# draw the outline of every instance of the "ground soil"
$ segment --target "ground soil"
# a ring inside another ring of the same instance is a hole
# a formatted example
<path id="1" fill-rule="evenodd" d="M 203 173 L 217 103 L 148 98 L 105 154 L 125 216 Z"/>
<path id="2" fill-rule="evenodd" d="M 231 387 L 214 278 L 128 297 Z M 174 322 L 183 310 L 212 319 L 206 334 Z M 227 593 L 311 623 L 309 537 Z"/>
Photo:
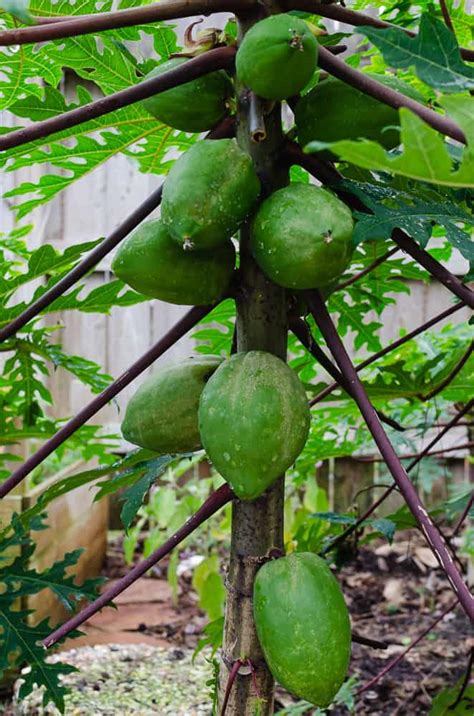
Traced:
<path id="1" fill-rule="evenodd" d="M 420 540 L 412 537 L 399 539 L 392 547 L 383 542 L 360 550 L 340 569 L 339 576 L 350 611 L 354 633 L 384 641 L 389 645 L 383 650 L 354 644 L 350 673 L 358 678 L 360 688 L 397 655 L 453 601 L 453 595 L 430 552 Z M 145 644 L 172 650 L 181 649 L 186 653 L 195 648 L 207 619 L 198 606 L 198 599 L 191 586 L 192 569 L 184 569 L 179 578 L 179 595 L 176 603 L 166 579 L 166 562 L 156 567 L 150 576 L 140 580 L 116 600 L 118 610 L 106 609 L 85 624 L 85 637 L 64 643 L 64 650 L 100 644 Z M 415 716 L 429 714 L 433 697 L 446 686 L 453 685 L 463 676 L 468 660 L 469 651 L 474 645 L 474 636 L 461 609 L 457 608 L 446 615 L 431 633 L 416 646 L 394 669 L 356 699 L 355 713 L 361 716 Z M 123 562 L 120 537 L 110 541 L 104 573 L 108 580 L 114 580 L 125 574 L 128 568 Z M 295 702 L 285 691 L 278 689 L 276 711 Z M 179 555 L 182 566 L 192 562 L 193 553 L 184 551 Z M 337 706 L 330 713 L 336 716 L 349 714 L 347 708 Z"/>

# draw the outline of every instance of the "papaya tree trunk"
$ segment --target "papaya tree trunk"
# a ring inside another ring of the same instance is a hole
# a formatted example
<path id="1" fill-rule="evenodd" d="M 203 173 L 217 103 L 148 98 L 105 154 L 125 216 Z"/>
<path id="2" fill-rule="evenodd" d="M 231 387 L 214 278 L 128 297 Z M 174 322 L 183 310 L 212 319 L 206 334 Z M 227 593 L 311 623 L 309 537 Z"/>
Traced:
<path id="1" fill-rule="evenodd" d="M 220 710 L 233 663 L 240 660 L 242 665 L 237 674 L 226 709 L 226 716 L 270 716 L 273 712 L 274 680 L 265 662 L 256 633 L 253 617 L 252 592 L 256 572 L 271 550 L 283 550 L 283 514 L 284 480 L 283 475 L 263 496 L 253 501 L 234 501 L 232 509 L 232 528 L 230 561 L 226 580 L 227 592 L 223 652 L 219 680 Z M 240 244 L 240 262 L 241 281 L 237 298 L 237 351 L 266 350 L 285 360 L 287 345 L 287 316 L 285 291 L 268 280 L 257 267 L 249 252 L 249 224 L 241 229 Z M 265 115 L 260 104 L 251 100 L 245 88 L 237 87 L 238 103 L 237 142 L 251 155 L 262 183 L 264 196 L 288 183 L 288 171 L 279 158 L 283 139 L 280 105 L 264 107 Z M 253 23 L 250 19 L 239 20 L 241 34 Z M 251 139 L 252 130 L 256 127 L 259 131 L 253 133 L 258 142 Z M 265 139 L 261 132 L 264 123 Z"/>

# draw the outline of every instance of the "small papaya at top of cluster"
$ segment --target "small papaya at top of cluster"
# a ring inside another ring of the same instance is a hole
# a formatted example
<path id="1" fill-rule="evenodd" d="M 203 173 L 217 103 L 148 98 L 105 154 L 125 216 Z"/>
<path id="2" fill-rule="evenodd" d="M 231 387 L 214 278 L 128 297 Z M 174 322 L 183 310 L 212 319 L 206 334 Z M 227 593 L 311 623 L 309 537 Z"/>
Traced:
<path id="1" fill-rule="evenodd" d="M 298 101 L 295 110 L 295 120 L 300 144 L 304 146 L 312 141 L 331 142 L 342 140 L 356 140 L 362 137 L 379 143 L 387 149 L 392 149 L 400 144 L 399 119 L 397 110 L 336 78 L 329 78 L 320 82 L 309 92 Z M 423 103 L 425 98 L 415 89 L 395 76 L 366 73 L 367 76 L 407 97 Z"/>
<path id="2" fill-rule="evenodd" d="M 171 127 L 182 131 L 195 133 L 202 132 L 212 129 L 227 114 L 228 108 L 227 104 L 233 90 L 231 81 L 225 71 L 220 70 L 197 78 L 191 81 L 157 94 L 143 101 L 142 104 L 150 114 L 160 121 Z M 166 61 L 155 68 L 145 76 L 145 80 L 161 75 L 174 69 L 186 63 L 188 58 L 177 57 Z"/>
<path id="3" fill-rule="evenodd" d="M 260 192 L 260 184 L 250 156 L 240 148 L 234 139 L 221 139 L 219 140 L 204 140 L 194 145 L 176 161 L 171 169 L 164 185 L 161 212 L 162 220 L 172 238 L 180 244 L 184 249 L 192 251 L 213 249 L 221 245 L 231 238 L 255 206 Z"/>
<path id="4" fill-rule="evenodd" d="M 245 35 L 236 55 L 236 71 L 238 79 L 256 94 L 265 99 L 281 101 L 297 94 L 309 83 L 316 69 L 318 53 L 318 44 L 307 23 L 300 18 L 287 14 L 277 14 L 266 18 L 255 24 Z"/>

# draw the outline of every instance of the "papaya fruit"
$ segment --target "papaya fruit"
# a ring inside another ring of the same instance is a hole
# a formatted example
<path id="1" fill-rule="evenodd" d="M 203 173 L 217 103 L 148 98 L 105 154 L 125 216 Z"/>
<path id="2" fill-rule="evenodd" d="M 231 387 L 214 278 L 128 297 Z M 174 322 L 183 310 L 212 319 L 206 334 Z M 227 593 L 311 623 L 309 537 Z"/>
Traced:
<path id="1" fill-rule="evenodd" d="M 184 84 L 162 92 L 143 101 L 142 104 L 150 114 L 160 121 L 171 127 L 182 131 L 195 133 L 210 130 L 224 117 L 227 111 L 227 101 L 232 92 L 232 84 L 225 71 L 221 70 L 203 76 Z M 144 79 L 149 79 L 171 70 L 187 62 L 189 58 L 172 58 L 152 70 Z"/>
<path id="2" fill-rule="evenodd" d="M 266 18 L 257 23 L 246 33 L 236 55 L 236 71 L 238 79 L 256 94 L 266 99 L 279 101 L 298 94 L 308 83 L 315 72 L 318 53 L 318 42 L 303 19 L 286 14 L 278 14 Z"/>
<path id="3" fill-rule="evenodd" d="M 304 447 L 308 434 L 310 422 L 310 413 L 304 388 L 295 373 L 280 359 L 264 350 L 236 353 L 223 363 L 211 377 L 202 392 L 199 408 L 199 426 L 202 444 L 215 468 L 230 485 L 240 499 L 254 499 L 264 492 L 296 459 Z"/>
<path id="4" fill-rule="evenodd" d="M 260 190 L 260 183 L 254 169 L 250 156 L 239 147 L 234 139 L 223 139 L 219 140 L 203 140 L 194 145 L 175 162 L 164 184 L 161 211 L 162 220 L 174 240 L 187 250 L 201 250 L 212 249 L 224 243 L 233 235 L 256 204 Z"/>
<path id="5" fill-rule="evenodd" d="M 324 707 L 330 704 L 343 682 L 348 670 L 351 647 L 351 631 L 349 615 L 340 586 L 324 560 L 313 553 L 295 553 L 266 563 L 259 569 L 254 583 L 253 606 L 257 634 L 270 670 L 277 681 L 292 694 L 317 706 Z"/>
<path id="6" fill-rule="evenodd" d="M 260 205 L 253 222 L 251 236 L 251 250 L 259 266 L 272 281 L 286 288 L 298 289 L 325 288 L 340 276 L 349 264 L 353 249 L 352 241 L 353 223 L 351 213 L 344 203 L 327 190 L 310 184 L 294 183 L 275 192 Z"/>
<path id="7" fill-rule="evenodd" d="M 298 101 L 295 110 L 295 119 L 299 142 L 303 147 L 311 141 L 332 142 L 343 140 L 355 140 L 362 138 L 378 142 L 387 149 L 392 149 L 400 144 L 399 121 L 398 111 L 336 78 L 330 78 L 322 81 L 307 94 Z M 396 77 L 366 73 L 380 83 L 406 96 L 423 103 L 424 99 L 414 88 Z"/>
<path id="8" fill-rule="evenodd" d="M 170 303 L 184 305 L 204 305 L 213 303 L 221 297 L 229 285 L 235 262 L 235 250 L 231 241 L 227 241 L 212 251 L 186 252 L 170 238 L 168 231 L 160 220 L 151 220 L 141 224 L 118 249 L 112 263 L 112 269 L 117 277 L 139 292 L 151 297 Z"/>
<path id="9" fill-rule="evenodd" d="M 200 396 L 206 383 L 222 361 L 220 357 L 210 356 L 196 357 L 160 368 L 143 383 L 129 401 L 121 428 L 123 437 L 132 444 L 163 454 L 171 454 L 196 450 L 201 447 L 198 423 L 198 409 Z"/>

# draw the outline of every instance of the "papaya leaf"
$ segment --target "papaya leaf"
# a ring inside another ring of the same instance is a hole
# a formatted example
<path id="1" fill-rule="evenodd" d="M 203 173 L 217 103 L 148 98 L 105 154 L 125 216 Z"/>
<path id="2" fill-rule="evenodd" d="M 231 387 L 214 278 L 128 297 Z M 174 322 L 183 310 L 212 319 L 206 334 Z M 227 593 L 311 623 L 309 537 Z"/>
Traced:
<path id="1" fill-rule="evenodd" d="M 188 457 L 192 457 L 193 453 L 185 453 L 177 455 L 166 455 L 157 457 L 150 461 L 151 465 L 149 465 L 143 476 L 127 489 L 120 499 L 123 504 L 120 515 L 122 523 L 127 531 L 130 527 L 139 509 L 143 503 L 150 488 L 154 483 L 174 461 Z"/>
<path id="2" fill-rule="evenodd" d="M 359 141 L 343 140 L 331 143 L 312 142 L 304 149 L 309 152 L 329 148 L 343 160 L 363 168 L 390 173 L 433 184 L 456 188 L 474 188 L 474 97 L 457 96 L 450 98 L 442 98 L 438 101 L 457 122 L 466 134 L 468 145 L 463 151 L 462 160 L 459 166 L 453 165 L 446 143 L 439 133 L 434 130 L 408 109 L 402 107 L 399 111 L 403 150 L 399 153 L 388 153 L 379 143 L 363 139 Z"/>
<path id="3" fill-rule="evenodd" d="M 358 28 L 382 53 L 387 63 L 393 67 L 403 69 L 413 68 L 418 77 L 424 82 L 437 90 L 448 93 L 456 93 L 474 88 L 474 68 L 463 62 L 455 35 L 450 31 L 442 21 L 434 16 L 432 12 L 427 12 L 422 15 L 419 27 L 419 31 L 415 37 L 410 37 L 401 29 L 395 28 L 381 29 L 365 26 Z"/>
<path id="4" fill-rule="evenodd" d="M 448 239 L 473 266 L 474 264 L 474 244 L 469 233 L 462 229 L 459 224 L 472 226 L 474 218 L 456 197 L 446 193 L 425 191 L 409 192 L 395 189 L 389 185 L 361 183 L 345 181 L 342 186 L 363 201 L 373 214 L 358 212 L 353 213 L 357 219 L 354 235 L 354 242 L 359 242 L 386 239 L 396 227 L 404 230 L 424 248 L 433 234 L 433 227 L 436 223 L 444 228 Z"/>

